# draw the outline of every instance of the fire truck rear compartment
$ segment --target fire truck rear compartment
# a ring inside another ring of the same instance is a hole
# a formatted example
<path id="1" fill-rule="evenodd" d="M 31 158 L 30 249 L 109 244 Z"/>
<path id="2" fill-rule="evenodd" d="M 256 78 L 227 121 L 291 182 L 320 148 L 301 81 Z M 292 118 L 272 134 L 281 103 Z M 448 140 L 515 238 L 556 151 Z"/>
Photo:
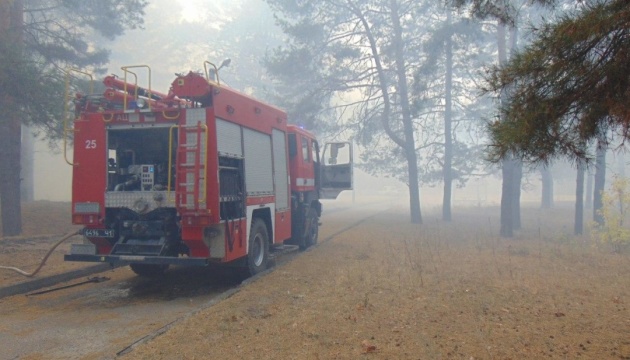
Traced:
<path id="1" fill-rule="evenodd" d="M 115 191 L 162 191 L 167 190 L 168 182 L 169 146 L 169 127 L 147 127 L 135 128 L 112 128 L 108 130 L 108 183 L 107 188 L 108 192 Z M 177 138 L 175 129 L 173 138 L 175 142 Z M 171 148 L 175 147 L 171 143 Z"/>
<path id="2" fill-rule="evenodd" d="M 181 232 L 176 206 L 176 174 L 177 128 L 148 126 L 120 128 L 112 127 L 108 130 L 108 184 L 105 196 L 106 214 L 105 224 L 107 228 L 115 229 L 117 235 L 113 238 L 111 255 L 130 256 L 163 256 L 176 257 L 181 254 L 188 255 L 188 249 L 181 239 Z M 218 157 L 219 173 L 219 202 L 220 218 L 229 243 L 232 235 L 227 229 L 229 224 L 245 217 L 244 195 L 245 196 L 244 164 L 242 156 L 223 155 Z M 219 251 L 214 250 L 213 257 L 224 255 L 226 249 Z M 168 181 L 168 168 L 171 164 L 171 182 Z"/>
<path id="3" fill-rule="evenodd" d="M 176 256 L 187 251 L 181 240 L 178 225 L 178 218 L 174 203 L 169 201 L 168 197 L 174 186 L 174 171 L 171 171 L 170 192 L 168 178 L 169 150 L 175 146 L 168 141 L 175 141 L 176 135 L 170 137 L 170 127 L 111 127 L 108 131 L 108 172 L 107 191 L 105 195 L 106 214 L 105 227 L 116 230 L 111 255 L 130 256 Z"/>

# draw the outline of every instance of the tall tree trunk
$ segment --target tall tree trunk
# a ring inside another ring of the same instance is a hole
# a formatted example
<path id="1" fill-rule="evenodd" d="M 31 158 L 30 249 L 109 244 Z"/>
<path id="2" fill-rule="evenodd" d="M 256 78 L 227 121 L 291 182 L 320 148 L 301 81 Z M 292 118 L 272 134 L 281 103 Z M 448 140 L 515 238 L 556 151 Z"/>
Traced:
<path id="1" fill-rule="evenodd" d="M 3 236 L 11 236 L 18 235 L 22 232 L 20 190 L 20 158 L 21 120 L 14 101 L 8 89 L 0 89 L 0 107 L 3 111 L 0 120 L 0 208 Z M 5 41 L 11 46 L 5 47 L 14 50 L 16 58 L 21 58 L 23 15 L 23 7 L 22 0 L 15 0 L 11 2 L 4 1 L 0 3 L 0 41 Z"/>
<path id="2" fill-rule="evenodd" d="M 382 65 L 377 43 L 369 23 L 360 8 L 349 3 L 350 8 L 362 23 L 368 41 L 379 80 L 379 86 L 382 92 L 383 100 L 383 109 L 381 120 L 384 130 L 388 136 L 404 151 L 408 165 L 409 193 L 411 223 L 422 223 L 420 204 L 418 166 L 415 145 L 414 132 L 410 108 L 405 65 L 403 53 L 402 30 L 398 13 L 398 5 L 396 0 L 390 0 L 391 12 L 391 18 L 394 30 L 394 40 L 397 86 L 401 99 L 401 107 L 404 138 L 400 137 L 397 133 L 393 131 L 389 123 L 391 119 L 391 107 L 389 93 L 389 80 Z"/>
<path id="3" fill-rule="evenodd" d="M 514 228 L 513 203 L 514 197 L 513 193 L 514 189 L 514 161 L 512 155 L 507 155 L 502 162 L 502 192 L 501 196 L 500 227 L 500 235 L 503 237 L 512 237 Z M 499 64 L 503 65 L 507 62 L 506 39 L 506 25 L 500 21 L 497 28 Z M 507 98 L 507 94 L 504 89 L 500 95 L 501 104 L 505 105 Z"/>
<path id="4" fill-rule="evenodd" d="M 445 221 L 452 221 L 451 207 L 452 199 L 452 161 L 453 155 L 452 132 L 452 77 L 453 73 L 452 34 L 449 34 L 446 38 L 445 52 L 446 62 L 445 87 L 445 104 L 444 127 L 444 132 L 445 140 L 443 174 L 444 185 L 443 198 L 442 219 Z M 447 25 L 450 30 L 451 24 L 451 11 L 447 8 Z"/>
<path id="5" fill-rule="evenodd" d="M 523 163 L 518 159 L 513 159 L 513 190 L 512 194 L 513 198 L 512 202 L 512 206 L 513 226 L 514 230 L 521 230 L 520 202 L 521 196 L 521 190 L 523 170 Z"/>
<path id="6" fill-rule="evenodd" d="M 408 171 L 410 191 L 410 214 L 412 223 L 422 223 L 422 219 L 420 206 L 418 166 L 417 155 L 415 147 L 415 139 L 408 93 L 407 75 L 406 71 L 404 53 L 404 45 L 402 37 L 402 28 L 400 22 L 400 17 L 398 11 L 399 6 L 396 0 L 390 0 L 391 12 L 391 18 L 393 27 L 395 58 L 398 89 L 400 96 L 400 102 L 404 132 L 405 152 L 408 164 Z"/>
<path id="7" fill-rule="evenodd" d="M 513 237 L 513 231 L 521 228 L 520 209 L 520 204 L 522 173 L 522 162 L 511 154 L 502 162 L 502 173 L 503 177 L 501 205 L 501 226 L 500 235 L 503 237 Z M 504 65 L 508 59 L 506 40 L 507 42 L 506 24 L 500 21 L 497 28 L 499 65 Z M 517 51 L 518 28 L 514 24 L 510 29 L 511 42 L 510 48 L 512 55 Z M 503 90 L 500 95 L 501 106 L 505 106 L 509 97 L 508 90 Z"/>
<path id="8" fill-rule="evenodd" d="M 517 158 L 513 158 L 514 163 L 513 168 L 514 173 L 513 176 L 513 190 L 512 197 L 513 195 L 512 206 L 513 226 L 514 230 L 521 230 L 521 215 L 520 208 L 521 190 L 523 171 L 523 164 L 521 160 Z M 510 28 L 510 57 L 514 56 L 518 50 L 518 28 L 515 22 Z"/>
<path id="9" fill-rule="evenodd" d="M 553 176 L 551 170 L 549 166 L 544 166 L 540 168 L 541 176 L 542 189 L 541 200 L 541 208 L 545 209 L 549 209 L 553 207 Z"/>
<path id="10" fill-rule="evenodd" d="M 603 205 L 602 196 L 605 187 L 606 169 L 606 145 L 603 140 L 599 140 L 597 145 L 595 170 L 593 196 L 593 219 L 597 224 L 602 225 L 605 223 L 600 211 Z"/>
<path id="11" fill-rule="evenodd" d="M 22 230 L 21 215 L 20 182 L 20 145 L 21 125 L 20 120 L 17 116 L 9 114 L 7 118 L 0 120 L 0 207 L 2 222 L 2 236 L 15 236 L 21 234 Z M 3 102 L 2 107 L 8 102 L 10 107 L 14 104 L 11 100 L 5 98 Z"/>
<path id="12" fill-rule="evenodd" d="M 583 162 L 579 161 L 577 165 L 576 191 L 575 208 L 574 231 L 574 235 L 583 235 L 583 230 L 584 196 L 584 186 L 585 166 Z"/>

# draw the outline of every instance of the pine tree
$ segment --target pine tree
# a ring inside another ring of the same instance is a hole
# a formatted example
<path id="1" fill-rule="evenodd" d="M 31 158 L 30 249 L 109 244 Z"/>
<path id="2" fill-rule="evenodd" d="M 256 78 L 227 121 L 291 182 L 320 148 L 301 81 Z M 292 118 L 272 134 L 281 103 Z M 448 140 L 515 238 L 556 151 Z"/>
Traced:
<path id="1" fill-rule="evenodd" d="M 490 158 L 496 161 L 513 152 L 526 161 L 539 162 L 548 162 L 555 157 L 564 156 L 576 160 L 589 158 L 585 144 L 592 144 L 608 136 L 610 130 L 627 139 L 630 134 L 627 120 L 630 114 L 630 82 L 627 77 L 630 72 L 630 3 L 621 0 L 607 1 L 586 1 L 580 8 L 540 27 L 534 34 L 535 40 L 504 66 L 494 68 L 489 75 L 487 91 L 498 91 L 511 88 L 510 103 L 501 109 L 505 121 L 492 123 L 489 128 L 492 139 Z"/>
<path id="2" fill-rule="evenodd" d="M 360 0 L 343 2 L 329 1 L 311 1 L 297 2 L 286 0 L 267 0 L 276 14 L 283 31 L 290 37 L 289 44 L 275 52 L 268 62 L 268 70 L 286 81 L 288 91 L 279 97 L 292 102 L 281 106 L 289 109 L 289 114 L 303 121 L 311 129 L 327 118 L 329 127 L 349 113 L 358 141 L 369 144 L 369 138 L 383 140 L 384 133 L 388 141 L 395 144 L 396 155 L 405 158 L 407 179 L 410 195 L 410 214 L 412 223 L 422 223 L 419 192 L 418 159 L 410 98 L 410 85 L 413 69 L 417 64 L 417 59 L 410 56 L 419 39 L 408 28 L 416 26 L 416 20 L 428 4 L 411 0 Z M 333 95 L 360 98 L 337 106 L 331 103 Z"/>
<path id="3" fill-rule="evenodd" d="M 20 175 L 20 152 L 21 124 L 26 124 L 40 130 L 46 137 L 53 138 L 60 135 L 61 129 L 60 125 L 64 86 L 62 69 L 68 66 L 97 68 L 107 61 L 108 52 L 93 41 L 99 36 L 110 39 L 122 34 L 125 29 L 133 28 L 142 24 L 143 9 L 147 4 L 145 0 L 125 0 L 107 1 L 87 0 L 83 1 L 69 0 L 7 0 L 0 2 L 0 104 L 3 116 L 0 120 L 0 198 L 3 236 L 17 235 L 21 233 Z"/>

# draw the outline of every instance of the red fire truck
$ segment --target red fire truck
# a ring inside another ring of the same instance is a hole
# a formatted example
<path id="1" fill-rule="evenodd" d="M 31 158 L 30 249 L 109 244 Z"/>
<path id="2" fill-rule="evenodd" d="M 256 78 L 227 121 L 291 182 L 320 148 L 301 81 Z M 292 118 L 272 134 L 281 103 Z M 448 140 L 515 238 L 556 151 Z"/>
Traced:
<path id="1" fill-rule="evenodd" d="M 84 244 L 74 244 L 64 260 L 128 264 L 138 275 L 151 276 L 163 273 L 169 265 L 205 266 L 211 263 L 228 263 L 242 268 L 252 275 L 266 269 L 271 251 L 289 247 L 305 249 L 317 242 L 319 221 L 322 211 L 321 198 L 336 198 L 341 191 L 352 189 L 352 146 L 348 143 L 330 143 L 321 147 L 312 133 L 289 123 L 285 112 L 220 84 L 217 67 L 205 61 L 205 74 L 192 72 L 176 76 L 168 93 L 154 92 L 150 86 L 150 68 L 144 65 L 123 67 L 124 77 L 108 76 L 103 82 L 107 88 L 102 95 L 74 95 L 75 118 L 65 131 L 72 134 L 74 151 L 72 160 L 65 159 L 73 166 L 72 201 L 72 222 L 83 226 Z M 149 87 L 138 86 L 138 70 L 148 70 Z"/>

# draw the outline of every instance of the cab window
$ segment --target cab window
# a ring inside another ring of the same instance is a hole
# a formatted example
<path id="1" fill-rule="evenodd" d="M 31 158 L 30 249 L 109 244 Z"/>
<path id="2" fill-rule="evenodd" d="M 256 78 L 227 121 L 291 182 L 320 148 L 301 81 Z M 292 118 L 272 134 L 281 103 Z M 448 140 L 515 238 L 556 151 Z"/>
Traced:
<path id="1" fill-rule="evenodd" d="M 318 162 L 319 158 L 318 154 L 319 150 L 318 144 L 317 141 L 313 140 L 311 143 L 312 151 L 312 155 L 311 155 L 314 162 Z"/>
<path id="2" fill-rule="evenodd" d="M 296 156 L 297 154 L 297 146 L 296 135 L 294 134 L 289 134 L 288 136 L 289 152 L 289 156 L 292 158 Z"/>
<path id="3" fill-rule="evenodd" d="M 310 152 L 308 140 L 306 137 L 302 136 L 301 139 L 302 147 L 302 151 L 303 161 L 306 163 L 310 162 Z"/>

